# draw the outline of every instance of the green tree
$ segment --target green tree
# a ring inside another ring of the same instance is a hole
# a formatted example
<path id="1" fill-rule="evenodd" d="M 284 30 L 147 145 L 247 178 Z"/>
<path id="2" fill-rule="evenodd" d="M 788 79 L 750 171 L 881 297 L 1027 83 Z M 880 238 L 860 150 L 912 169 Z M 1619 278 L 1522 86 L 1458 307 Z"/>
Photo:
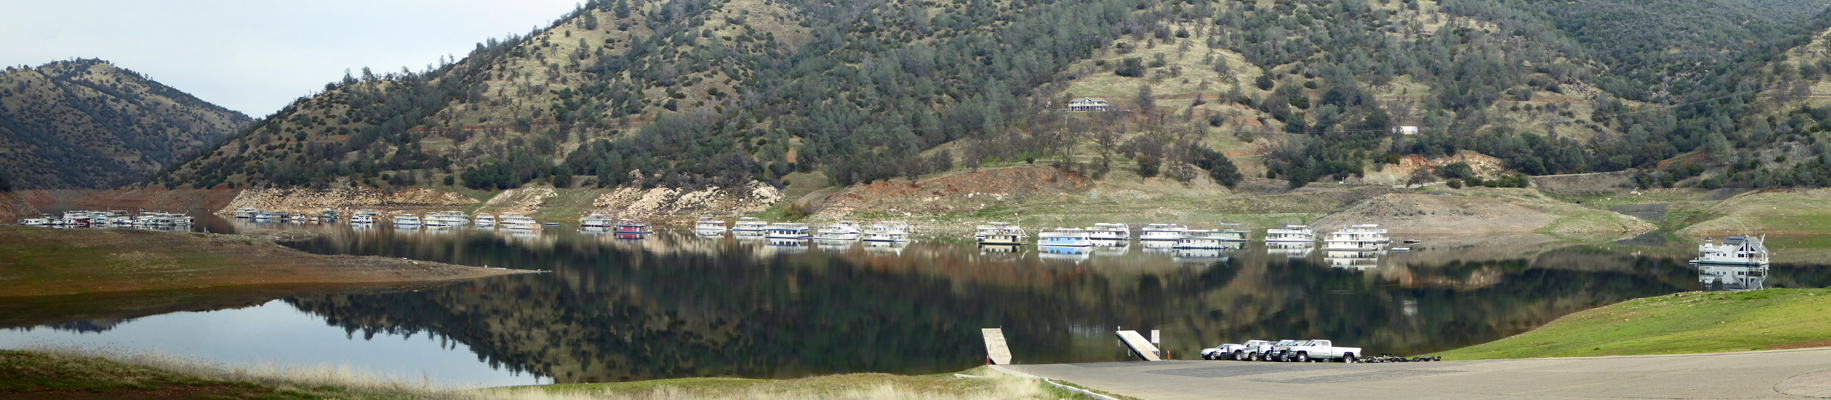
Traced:
<path id="1" fill-rule="evenodd" d="M 615 15 L 619 18 L 629 18 L 631 9 L 628 0 L 618 0 L 613 7 Z"/>

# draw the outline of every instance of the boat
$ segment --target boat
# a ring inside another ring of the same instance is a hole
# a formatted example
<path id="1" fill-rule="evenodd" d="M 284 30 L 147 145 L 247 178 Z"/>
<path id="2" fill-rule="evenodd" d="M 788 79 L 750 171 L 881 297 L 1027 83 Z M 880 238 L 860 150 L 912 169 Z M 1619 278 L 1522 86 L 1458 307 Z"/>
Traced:
<path id="1" fill-rule="evenodd" d="M 1088 232 L 1079 228 L 1058 228 L 1051 231 L 1040 232 L 1038 236 L 1037 247 L 1066 247 L 1083 248 L 1092 246 L 1092 241 Z"/>
<path id="2" fill-rule="evenodd" d="M 1236 223 L 1222 222 L 1217 225 L 1221 227 L 1215 232 L 1219 233 L 1223 240 L 1238 242 L 1244 242 L 1249 240 L 1250 236 L 1250 232 L 1240 228 L 1242 224 Z"/>
<path id="3" fill-rule="evenodd" d="M 1278 228 L 1268 229 L 1264 241 L 1268 243 L 1315 243 L 1315 235 L 1313 230 L 1307 226 L 1303 225 L 1285 225 L 1285 228 Z"/>
<path id="4" fill-rule="evenodd" d="M 326 222 L 335 221 L 340 218 L 340 214 L 338 211 L 330 209 L 324 209 L 320 211 L 320 218 Z"/>
<path id="5" fill-rule="evenodd" d="M 275 213 L 268 211 L 262 211 L 257 213 L 251 218 L 257 222 L 270 222 L 276 217 Z"/>
<path id="6" fill-rule="evenodd" d="M 865 228 L 862 239 L 866 242 L 887 243 L 899 243 L 908 242 L 909 238 L 909 225 L 901 221 L 881 221 Z"/>
<path id="7" fill-rule="evenodd" d="M 1244 238 L 1239 231 L 1216 230 L 1188 230 L 1172 246 L 1176 249 L 1237 249 L 1243 247 Z"/>
<path id="8" fill-rule="evenodd" d="M 440 214 L 436 213 L 425 213 L 421 220 L 422 225 L 429 227 L 444 227 L 448 225 Z"/>
<path id="9" fill-rule="evenodd" d="M 1765 237 L 1743 236 L 1733 236 L 1722 239 L 1721 243 L 1713 243 L 1712 239 L 1707 237 L 1703 243 L 1698 246 L 1699 256 L 1688 263 L 1696 265 L 1764 266 L 1769 265 L 1769 254 L 1763 243 Z"/>
<path id="10" fill-rule="evenodd" d="M 613 224 L 611 217 L 606 214 L 598 213 L 594 213 L 579 219 L 580 226 L 584 228 L 607 228 L 612 226 Z"/>
<path id="11" fill-rule="evenodd" d="M 475 219 L 475 225 L 480 228 L 484 228 L 493 227 L 497 223 L 495 218 L 493 215 L 485 213 L 486 214 L 478 214 Z"/>
<path id="12" fill-rule="evenodd" d="M 32 226 L 44 226 L 49 225 L 50 218 L 28 218 L 21 221 L 21 225 Z"/>
<path id="13" fill-rule="evenodd" d="M 354 214 L 350 219 L 351 224 L 373 224 L 373 215 L 363 214 Z"/>
<path id="14" fill-rule="evenodd" d="M 1175 241 L 1181 238 L 1188 229 L 1185 225 L 1166 223 L 1154 223 L 1142 228 L 1139 240 L 1144 241 Z"/>
<path id="15" fill-rule="evenodd" d="M 393 224 L 397 226 L 411 226 L 416 227 L 422 224 L 421 217 L 410 214 L 401 214 L 393 217 L 392 220 Z"/>
<path id="16" fill-rule="evenodd" d="M 251 219 L 257 214 L 261 212 L 259 209 L 247 207 L 235 209 L 233 217 L 237 219 Z"/>
<path id="17" fill-rule="evenodd" d="M 498 219 L 498 224 L 502 229 L 511 230 L 531 231 L 538 228 L 539 224 L 531 218 L 518 213 L 502 213 Z"/>
<path id="18" fill-rule="evenodd" d="M 438 213 L 439 218 L 444 222 L 446 226 L 456 227 L 469 225 L 471 222 L 467 215 L 463 212 L 454 210 Z"/>
<path id="19" fill-rule="evenodd" d="M 768 222 L 757 219 L 753 217 L 743 217 L 736 221 L 732 229 L 733 232 L 743 233 L 750 232 L 760 233 L 765 231 L 766 227 L 770 225 Z"/>
<path id="20" fill-rule="evenodd" d="M 305 213 L 299 212 L 287 212 L 285 220 L 290 223 L 303 223 L 307 222 L 307 217 Z"/>
<path id="21" fill-rule="evenodd" d="M 707 234 L 714 233 L 722 233 L 725 229 L 725 222 L 710 216 L 703 216 L 696 221 L 695 228 L 696 233 L 703 233 Z"/>
<path id="22" fill-rule="evenodd" d="M 1128 225 L 1123 223 L 1097 223 L 1085 229 L 1089 234 L 1090 238 L 1097 241 L 1105 241 L 1105 242 L 1130 240 L 1130 230 Z"/>
<path id="23" fill-rule="evenodd" d="M 614 226 L 614 233 L 621 235 L 643 235 L 652 233 L 650 224 L 632 219 L 620 219 Z"/>
<path id="24" fill-rule="evenodd" d="M 1389 250 L 1389 251 L 1394 252 L 1408 252 L 1412 250 L 1408 247 L 1394 247 Z"/>
<path id="25" fill-rule="evenodd" d="M 840 221 L 826 227 L 818 229 L 813 237 L 816 242 L 833 243 L 842 243 L 856 241 L 863 235 L 857 223 L 849 221 Z"/>
<path id="26" fill-rule="evenodd" d="M 1419 239 L 1407 239 L 1403 241 L 1403 243 L 1408 244 L 1415 244 L 1420 243 L 1423 241 Z"/>
<path id="27" fill-rule="evenodd" d="M 1324 250 L 1378 250 L 1381 246 L 1389 241 L 1385 236 L 1386 230 L 1378 228 L 1377 224 L 1358 224 L 1331 233 L 1324 241 Z"/>
<path id="28" fill-rule="evenodd" d="M 797 241 L 809 239 L 809 229 L 807 224 L 801 223 L 774 223 L 768 225 L 764 230 L 767 238 L 773 243 L 780 241 Z"/>
<path id="29" fill-rule="evenodd" d="M 1003 222 L 991 222 L 977 226 L 975 238 L 980 245 L 1021 245 L 1028 238 L 1028 234 L 1021 227 Z"/>

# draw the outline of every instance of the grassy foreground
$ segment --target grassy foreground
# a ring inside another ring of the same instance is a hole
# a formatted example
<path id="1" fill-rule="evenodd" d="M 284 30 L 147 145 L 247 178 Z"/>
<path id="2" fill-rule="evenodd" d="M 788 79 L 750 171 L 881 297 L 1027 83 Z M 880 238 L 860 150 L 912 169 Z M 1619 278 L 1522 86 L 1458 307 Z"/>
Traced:
<path id="1" fill-rule="evenodd" d="M 1769 289 L 1743 292 L 1690 292 L 1638 299 L 1567 315 L 1530 332 L 1487 343 L 1433 354 L 1451 360 L 1699 353 L 1831 346 L 1831 303 L 1831 289 Z"/>
<path id="2" fill-rule="evenodd" d="M 159 398 L 287 399 L 631 399 L 1024 399 L 1036 398 L 1063 399 L 1086 398 L 1037 382 L 1009 377 L 983 369 L 944 374 L 913 376 L 881 374 L 850 374 L 779 380 L 728 378 L 691 378 L 613 383 L 533 386 L 479 389 L 438 388 L 422 383 L 371 375 L 340 367 L 226 366 L 211 362 L 161 354 L 131 354 L 64 348 L 34 348 L 26 351 L 0 350 L 0 398 L 43 399 L 80 398 L 142 399 Z"/>

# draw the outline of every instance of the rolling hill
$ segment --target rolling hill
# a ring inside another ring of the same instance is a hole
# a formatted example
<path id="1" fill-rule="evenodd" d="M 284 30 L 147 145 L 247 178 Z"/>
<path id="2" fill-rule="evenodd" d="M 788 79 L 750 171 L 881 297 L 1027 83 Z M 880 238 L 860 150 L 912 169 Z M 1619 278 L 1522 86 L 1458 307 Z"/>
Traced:
<path id="1" fill-rule="evenodd" d="M 8 67 L 0 77 L 0 155 L 0 176 L 8 176 L 16 189 L 104 188 L 136 182 L 194 156 L 194 152 L 243 129 L 252 118 L 198 99 L 190 95 L 99 59 L 81 59 L 48 63 L 34 68 Z"/>
<path id="2" fill-rule="evenodd" d="M 1499 158 L 1520 174 L 1667 168 L 1667 160 L 1710 151 L 1725 134 L 1759 146 L 1761 137 L 1739 135 L 1767 118 L 1756 104 L 1775 71 L 1769 64 L 1827 26 L 1823 5 L 1783 0 L 1597 0 L 1562 9 L 1548 4 L 1483 0 L 1315 0 L 1238 2 L 1097 0 L 995 1 L 614 0 L 588 2 L 542 29 L 478 44 L 473 53 L 426 70 L 354 74 L 290 105 L 152 182 L 170 187 L 354 185 L 385 188 L 443 184 L 495 191 L 535 183 L 687 187 L 778 180 L 790 172 L 819 170 L 840 185 L 973 167 L 987 162 L 1041 159 L 1096 178 L 1115 167 L 1185 179 L 1237 170 L 1302 185 L 1315 179 L 1352 179 L 1405 155 L 1444 156 L 1468 149 Z M 1067 100 L 1103 96 L 1120 112 L 1062 112 Z M 1669 33 L 1633 28 L 1661 20 L 1682 28 Z M 1420 125 L 1419 135 L 1394 135 L 1397 125 Z M 1649 179 L 1682 180 L 1690 169 Z"/>

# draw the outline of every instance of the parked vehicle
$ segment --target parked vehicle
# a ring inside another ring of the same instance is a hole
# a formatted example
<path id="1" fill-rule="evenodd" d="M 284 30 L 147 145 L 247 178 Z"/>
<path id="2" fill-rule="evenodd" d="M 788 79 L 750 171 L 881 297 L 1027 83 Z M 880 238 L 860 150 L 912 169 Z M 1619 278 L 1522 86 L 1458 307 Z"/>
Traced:
<path id="1" fill-rule="evenodd" d="M 1357 347 L 1339 347 L 1333 346 L 1331 341 L 1318 339 L 1306 341 L 1297 345 L 1292 346 L 1286 349 L 1287 358 L 1291 361 L 1298 362 L 1306 362 L 1312 360 L 1320 360 L 1324 361 L 1339 360 L 1349 364 L 1355 362 L 1358 356 L 1362 355 L 1362 349 Z"/>
<path id="2" fill-rule="evenodd" d="M 1265 361 L 1274 361 L 1279 355 L 1280 351 L 1299 342 L 1296 340 L 1285 339 L 1275 342 L 1266 342 L 1255 348 L 1248 349 L 1248 356 L 1250 360 Z"/>
<path id="3" fill-rule="evenodd" d="M 1211 360 L 1248 360 L 1251 356 L 1249 352 L 1250 349 L 1256 349 L 1260 346 L 1271 342 L 1264 340 L 1249 340 L 1242 344 L 1223 344 L 1214 348 L 1203 349 L 1201 354 L 1204 359 Z"/>

